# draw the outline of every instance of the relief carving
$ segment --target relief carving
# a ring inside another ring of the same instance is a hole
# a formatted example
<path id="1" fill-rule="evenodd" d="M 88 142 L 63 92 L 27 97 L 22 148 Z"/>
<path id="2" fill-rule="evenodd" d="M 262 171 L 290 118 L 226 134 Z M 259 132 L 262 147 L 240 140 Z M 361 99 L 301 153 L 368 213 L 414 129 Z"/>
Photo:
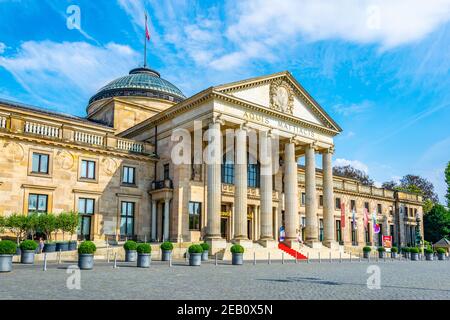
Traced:
<path id="1" fill-rule="evenodd" d="M 75 158 L 73 154 L 71 152 L 64 150 L 60 150 L 62 151 L 58 151 L 56 155 L 56 161 L 60 168 L 64 170 L 69 170 L 73 168 L 75 162 Z"/>
<path id="2" fill-rule="evenodd" d="M 280 112 L 289 114 L 293 114 L 294 97 L 294 93 L 292 88 L 286 81 L 282 80 L 278 80 L 271 83 L 270 90 L 270 108 L 276 110 Z"/>

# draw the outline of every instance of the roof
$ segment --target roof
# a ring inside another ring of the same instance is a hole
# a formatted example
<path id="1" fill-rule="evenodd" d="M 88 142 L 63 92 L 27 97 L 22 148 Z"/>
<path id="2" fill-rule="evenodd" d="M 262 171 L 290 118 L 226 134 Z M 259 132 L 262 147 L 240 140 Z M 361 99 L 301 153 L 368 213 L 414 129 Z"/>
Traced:
<path id="1" fill-rule="evenodd" d="M 136 96 L 143 97 L 158 98 L 171 101 L 172 102 L 180 102 L 186 98 L 179 88 L 168 81 L 160 77 L 158 72 L 148 68 L 137 68 L 130 71 L 128 75 L 119 78 L 112 81 L 102 88 L 89 100 L 89 104 L 102 99 L 120 96 Z"/>
<path id="2" fill-rule="evenodd" d="M 434 246 L 446 247 L 450 247 L 450 240 L 446 239 L 447 238 L 442 238 L 442 239 L 435 243 Z"/>

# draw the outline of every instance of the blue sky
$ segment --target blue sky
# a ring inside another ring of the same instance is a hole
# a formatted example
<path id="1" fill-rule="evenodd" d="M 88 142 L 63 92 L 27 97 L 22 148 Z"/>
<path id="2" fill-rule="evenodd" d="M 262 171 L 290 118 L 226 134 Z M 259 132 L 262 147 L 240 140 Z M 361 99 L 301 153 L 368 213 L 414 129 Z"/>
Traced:
<path id="1" fill-rule="evenodd" d="M 445 190 L 443 170 L 450 157 L 450 0 L 382 0 L 364 1 L 288 0 L 208 1 L 98 0 L 60 1 L 0 0 L 0 97 L 83 116 L 88 99 L 103 85 L 142 63 L 143 33 L 143 12 L 147 9 L 152 38 L 149 47 L 149 64 L 189 96 L 210 86 L 285 70 L 289 70 L 343 128 L 344 132 L 336 140 L 335 164 L 350 164 L 367 172 L 377 183 L 398 178 L 409 173 L 422 175 L 433 182 L 442 201 Z M 67 28 L 67 10 L 69 5 L 78 5 L 81 13 L 81 30 Z"/>

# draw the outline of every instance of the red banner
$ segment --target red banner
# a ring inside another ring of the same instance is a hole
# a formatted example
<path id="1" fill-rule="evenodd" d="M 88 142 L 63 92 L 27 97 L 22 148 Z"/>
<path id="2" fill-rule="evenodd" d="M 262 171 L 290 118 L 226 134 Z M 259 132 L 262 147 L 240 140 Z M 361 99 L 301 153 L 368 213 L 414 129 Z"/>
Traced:
<path id="1" fill-rule="evenodd" d="M 388 248 L 392 248 L 392 236 L 383 236 L 382 239 L 383 243 L 383 247 Z"/>
<path id="2" fill-rule="evenodd" d="M 341 203 L 341 228 L 344 229 L 345 227 L 345 219 L 346 221 L 345 212 L 345 203 Z"/>

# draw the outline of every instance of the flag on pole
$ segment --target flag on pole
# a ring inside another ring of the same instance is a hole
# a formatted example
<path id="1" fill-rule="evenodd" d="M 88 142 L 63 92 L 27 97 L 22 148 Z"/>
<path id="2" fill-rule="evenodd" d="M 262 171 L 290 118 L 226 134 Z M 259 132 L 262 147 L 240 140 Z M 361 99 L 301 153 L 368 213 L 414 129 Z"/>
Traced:
<path id="1" fill-rule="evenodd" d="M 364 208 L 363 220 L 365 229 L 367 230 L 368 228 L 368 221 L 369 223 L 368 219 L 369 220 L 367 208 Z"/>
<path id="2" fill-rule="evenodd" d="M 353 230 L 356 230 L 357 228 L 356 217 L 356 213 L 354 208 L 352 211 L 352 222 Z"/>
<path id="3" fill-rule="evenodd" d="M 146 37 L 147 41 L 150 41 L 150 35 L 148 27 L 147 18 L 147 14 L 145 14 L 145 27 Z"/>
<path id="4" fill-rule="evenodd" d="M 341 205 L 341 228 L 345 228 L 345 203 L 342 202 Z"/>
<path id="5" fill-rule="evenodd" d="M 378 223 L 377 222 L 377 216 L 375 211 L 374 210 L 372 216 L 373 224 L 374 234 L 378 234 L 380 231 L 380 227 Z"/>

